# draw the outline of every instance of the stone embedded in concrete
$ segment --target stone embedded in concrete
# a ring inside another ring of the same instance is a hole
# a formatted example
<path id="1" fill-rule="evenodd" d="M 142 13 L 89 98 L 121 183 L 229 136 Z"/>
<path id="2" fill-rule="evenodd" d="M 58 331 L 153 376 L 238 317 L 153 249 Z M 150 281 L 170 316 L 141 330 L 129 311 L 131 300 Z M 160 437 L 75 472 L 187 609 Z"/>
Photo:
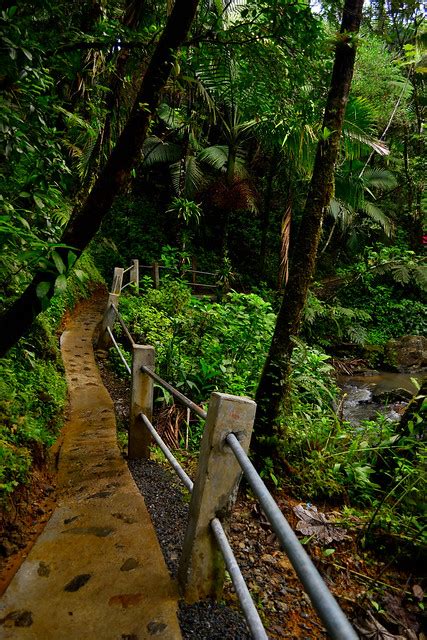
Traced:
<path id="1" fill-rule="evenodd" d="M 92 574 L 81 574 L 76 576 L 64 587 L 64 591 L 69 592 L 76 592 L 88 582 L 92 576 Z"/>

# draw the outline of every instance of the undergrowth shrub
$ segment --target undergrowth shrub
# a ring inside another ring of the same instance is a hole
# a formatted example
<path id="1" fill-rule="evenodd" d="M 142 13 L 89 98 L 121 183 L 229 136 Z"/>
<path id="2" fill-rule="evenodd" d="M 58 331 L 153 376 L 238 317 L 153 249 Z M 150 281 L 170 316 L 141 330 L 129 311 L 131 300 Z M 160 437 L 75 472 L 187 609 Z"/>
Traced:
<path id="1" fill-rule="evenodd" d="M 337 292 L 337 298 L 341 304 L 350 306 L 356 312 L 362 311 L 371 318 L 363 323 L 366 331 L 366 342 L 370 344 L 384 344 L 387 340 L 408 334 L 427 335 L 427 309 L 426 305 L 427 283 L 427 266 L 425 260 L 411 251 L 398 247 L 387 247 L 379 246 L 376 250 L 368 248 L 364 259 L 349 268 L 343 269 L 339 272 L 345 283 L 341 290 Z"/>

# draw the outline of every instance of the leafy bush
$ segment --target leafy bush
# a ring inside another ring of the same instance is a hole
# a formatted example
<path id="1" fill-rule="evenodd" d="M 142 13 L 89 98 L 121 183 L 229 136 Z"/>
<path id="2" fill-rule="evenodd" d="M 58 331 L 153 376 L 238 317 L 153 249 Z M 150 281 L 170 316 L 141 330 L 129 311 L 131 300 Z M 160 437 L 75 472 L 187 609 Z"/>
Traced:
<path id="1" fill-rule="evenodd" d="M 413 252 L 399 247 L 379 247 L 377 251 L 368 248 L 365 259 L 350 269 L 343 270 L 341 274 L 346 284 L 338 294 L 339 303 L 351 305 L 354 312 L 362 311 L 371 318 L 363 323 L 367 332 L 366 341 L 371 344 L 384 344 L 388 339 L 408 334 L 425 335 L 427 331 L 427 311 L 425 303 L 427 287 L 427 268 L 424 261 Z"/>
<path id="2" fill-rule="evenodd" d="M 156 348 L 157 365 L 161 375 L 177 386 L 188 392 L 199 402 L 205 401 L 213 390 L 220 390 L 239 395 L 254 393 L 259 374 L 263 364 L 274 326 L 275 318 L 270 305 L 254 294 L 229 293 L 223 303 L 212 302 L 208 298 L 200 299 L 193 297 L 185 284 L 178 281 L 171 281 L 163 284 L 159 290 L 149 289 L 142 298 L 124 297 L 121 302 L 121 312 L 136 341 L 151 344 Z"/>

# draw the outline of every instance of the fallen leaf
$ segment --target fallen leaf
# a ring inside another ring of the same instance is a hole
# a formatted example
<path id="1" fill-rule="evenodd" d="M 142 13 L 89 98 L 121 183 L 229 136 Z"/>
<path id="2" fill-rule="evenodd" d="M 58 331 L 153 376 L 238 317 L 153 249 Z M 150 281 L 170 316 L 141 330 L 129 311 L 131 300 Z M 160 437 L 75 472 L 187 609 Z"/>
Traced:
<path id="1" fill-rule="evenodd" d="M 292 509 L 299 519 L 296 529 L 306 536 L 313 536 L 316 541 L 322 544 L 329 544 L 333 541 L 341 541 L 346 538 L 346 531 L 336 526 L 333 522 L 329 520 L 326 514 L 319 512 L 315 506 L 311 505 L 304 507 L 301 503 Z"/>
<path id="2" fill-rule="evenodd" d="M 354 624 L 360 633 L 362 638 L 366 638 L 370 640 L 407 640 L 405 636 L 392 634 L 382 625 L 376 620 L 370 611 L 367 610 L 366 619 L 358 618 Z"/>
<path id="3" fill-rule="evenodd" d="M 422 600 L 424 596 L 424 592 L 421 586 L 419 585 L 413 585 L 412 590 L 413 593 L 415 598 L 420 601 Z"/>

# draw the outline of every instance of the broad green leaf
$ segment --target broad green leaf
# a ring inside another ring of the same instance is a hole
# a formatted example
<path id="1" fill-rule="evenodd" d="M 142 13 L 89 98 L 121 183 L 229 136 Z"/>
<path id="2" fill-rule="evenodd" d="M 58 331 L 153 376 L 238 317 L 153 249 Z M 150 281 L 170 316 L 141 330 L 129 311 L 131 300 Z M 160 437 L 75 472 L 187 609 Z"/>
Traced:
<path id="1" fill-rule="evenodd" d="M 66 290 L 67 286 L 67 280 L 65 275 L 61 274 L 56 278 L 55 285 L 55 289 L 58 291 L 63 292 Z"/>
<path id="2" fill-rule="evenodd" d="M 33 195 L 33 199 L 36 205 L 41 209 L 43 209 L 45 205 L 44 205 L 43 201 L 38 197 L 39 196 Z"/>
<path id="3" fill-rule="evenodd" d="M 84 282 L 87 278 L 87 274 L 82 270 L 80 269 L 75 269 L 74 272 L 75 275 L 80 282 Z"/>
<path id="4" fill-rule="evenodd" d="M 74 252 L 70 251 L 68 253 L 67 261 L 68 265 L 68 269 L 69 269 L 73 266 L 77 259 L 77 255 Z"/>
<path id="5" fill-rule="evenodd" d="M 38 284 L 36 290 L 37 298 L 42 299 L 46 297 L 48 292 L 49 292 L 50 287 L 50 283 L 48 282 L 43 281 Z"/>
<path id="6" fill-rule="evenodd" d="M 55 265 L 59 273 L 62 274 L 66 271 L 66 268 L 64 263 L 60 255 L 55 251 L 53 251 L 52 254 L 52 258 Z"/>

